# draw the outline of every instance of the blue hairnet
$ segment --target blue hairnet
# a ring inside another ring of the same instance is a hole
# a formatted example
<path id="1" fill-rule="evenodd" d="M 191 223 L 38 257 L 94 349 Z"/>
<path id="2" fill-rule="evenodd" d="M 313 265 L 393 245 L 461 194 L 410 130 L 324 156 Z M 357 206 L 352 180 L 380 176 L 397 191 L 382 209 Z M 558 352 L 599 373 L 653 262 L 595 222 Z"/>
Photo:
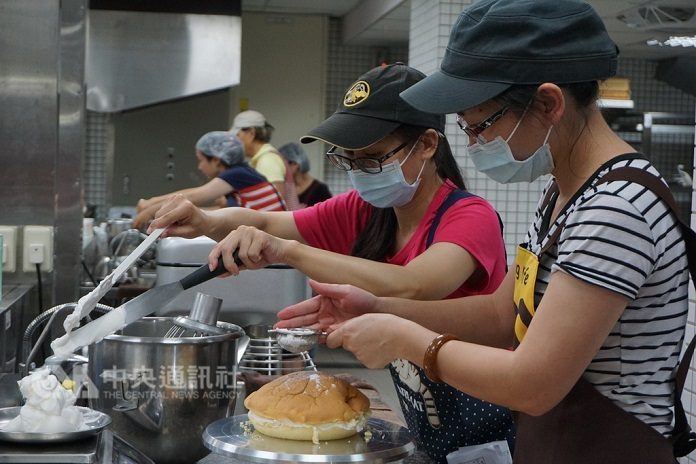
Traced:
<path id="1" fill-rule="evenodd" d="M 282 146 L 278 149 L 282 156 L 289 162 L 296 163 L 299 167 L 300 172 L 305 173 L 309 171 L 310 167 L 310 163 L 307 155 L 300 144 L 292 142 Z"/>
<path id="2" fill-rule="evenodd" d="M 195 148 L 205 155 L 220 159 L 223 163 L 229 167 L 245 163 L 245 156 L 243 144 L 234 134 L 224 131 L 215 131 L 204 134 L 197 142 Z"/>

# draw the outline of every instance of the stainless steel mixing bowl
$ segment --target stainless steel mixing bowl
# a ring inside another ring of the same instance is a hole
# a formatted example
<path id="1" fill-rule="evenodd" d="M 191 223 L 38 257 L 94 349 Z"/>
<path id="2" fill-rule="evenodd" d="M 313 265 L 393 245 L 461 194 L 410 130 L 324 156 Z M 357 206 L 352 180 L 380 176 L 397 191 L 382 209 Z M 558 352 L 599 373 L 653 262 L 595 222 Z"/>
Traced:
<path id="1" fill-rule="evenodd" d="M 197 337 L 166 338 L 165 334 L 172 325 L 172 318 L 154 317 L 142 319 L 124 328 L 120 333 L 109 336 L 89 348 L 89 377 L 94 385 L 89 386 L 90 406 L 111 416 L 113 430 L 158 463 L 193 463 L 208 453 L 200 439 L 207 424 L 233 414 L 237 393 L 236 382 L 236 366 L 241 355 L 237 350 L 241 338 L 245 336 L 241 328 L 232 324 L 225 325 L 231 329 L 227 334 Z"/>

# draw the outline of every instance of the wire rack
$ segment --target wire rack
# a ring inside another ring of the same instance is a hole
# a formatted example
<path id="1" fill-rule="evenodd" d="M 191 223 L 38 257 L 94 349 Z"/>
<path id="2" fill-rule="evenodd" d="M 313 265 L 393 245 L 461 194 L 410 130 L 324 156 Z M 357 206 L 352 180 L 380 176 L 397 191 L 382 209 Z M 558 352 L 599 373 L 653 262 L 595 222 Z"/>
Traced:
<path id="1" fill-rule="evenodd" d="M 282 375 L 297 371 L 306 370 L 316 370 L 316 366 L 312 358 L 308 352 L 295 353 L 291 353 L 282 349 L 278 344 L 274 337 L 265 337 L 261 338 L 251 338 L 248 346 L 239 364 L 239 369 L 243 371 L 255 371 L 267 375 Z"/>

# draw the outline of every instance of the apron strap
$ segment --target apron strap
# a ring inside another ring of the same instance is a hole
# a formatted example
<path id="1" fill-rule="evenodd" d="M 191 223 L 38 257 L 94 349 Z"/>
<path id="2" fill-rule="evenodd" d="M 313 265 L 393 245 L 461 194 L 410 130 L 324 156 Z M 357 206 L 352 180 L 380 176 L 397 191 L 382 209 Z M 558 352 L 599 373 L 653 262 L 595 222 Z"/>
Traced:
<path id="1" fill-rule="evenodd" d="M 464 190 L 456 189 L 449 193 L 447 197 L 440 206 L 436 212 L 435 217 L 429 229 L 426 240 L 426 249 L 433 243 L 435 233 L 444 214 L 449 208 L 461 199 L 478 196 Z M 503 236 L 503 223 L 501 217 L 496 210 L 501 232 Z"/>
<path id="2" fill-rule="evenodd" d="M 436 230 L 444 214 L 453 204 L 462 199 L 474 196 L 473 194 L 465 190 L 456 189 L 449 193 L 447 197 L 440 206 L 437 211 L 434 219 L 428 231 L 426 242 L 426 248 L 432 244 Z"/>
<path id="3" fill-rule="evenodd" d="M 696 283 L 696 233 L 681 217 L 675 200 L 667 185 L 654 175 L 644 170 L 633 167 L 621 167 L 609 172 L 598 180 L 597 184 L 620 180 L 625 180 L 637 183 L 649 189 L 656 195 L 668 206 L 679 223 L 685 243 L 689 270 L 692 282 Z M 696 337 L 693 337 L 684 353 L 677 370 L 675 381 L 675 427 L 671 438 L 676 456 L 685 456 L 696 448 L 696 434 L 691 430 L 686 417 L 681 400 L 681 396 L 696 345 Z"/>

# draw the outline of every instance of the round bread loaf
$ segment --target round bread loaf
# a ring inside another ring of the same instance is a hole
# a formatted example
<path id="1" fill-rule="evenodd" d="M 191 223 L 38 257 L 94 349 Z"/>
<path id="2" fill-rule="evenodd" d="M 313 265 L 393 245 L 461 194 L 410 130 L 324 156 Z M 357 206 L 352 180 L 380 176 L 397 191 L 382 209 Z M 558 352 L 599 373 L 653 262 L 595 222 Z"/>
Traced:
<path id="1" fill-rule="evenodd" d="M 369 400 L 364 394 L 344 380 L 329 374 L 311 371 L 299 371 L 278 378 L 266 384 L 245 399 L 244 404 L 249 411 L 249 420 L 259 432 L 274 437 L 295 440 L 311 440 L 316 443 L 320 440 L 331 440 L 349 437 L 362 430 L 369 414 Z"/>

